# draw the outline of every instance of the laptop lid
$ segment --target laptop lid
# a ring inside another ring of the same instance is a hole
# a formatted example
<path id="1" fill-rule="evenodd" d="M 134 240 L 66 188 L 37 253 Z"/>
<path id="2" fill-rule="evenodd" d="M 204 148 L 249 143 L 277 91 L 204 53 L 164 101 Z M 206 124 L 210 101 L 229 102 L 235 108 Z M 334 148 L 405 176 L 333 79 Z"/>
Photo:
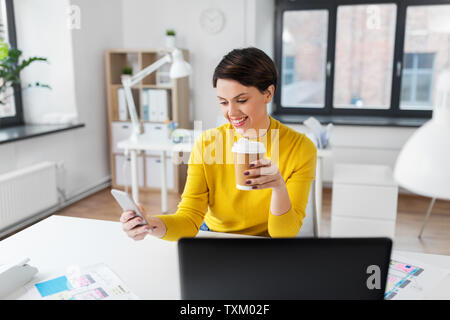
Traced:
<path id="1" fill-rule="evenodd" d="M 182 299 L 215 299 L 236 300 L 247 299 L 254 300 L 269 299 L 273 300 L 282 299 L 383 299 L 390 260 L 392 241 L 387 238 L 291 238 L 280 239 L 260 238 L 256 239 L 240 238 L 182 238 L 178 243 L 181 295 Z"/>

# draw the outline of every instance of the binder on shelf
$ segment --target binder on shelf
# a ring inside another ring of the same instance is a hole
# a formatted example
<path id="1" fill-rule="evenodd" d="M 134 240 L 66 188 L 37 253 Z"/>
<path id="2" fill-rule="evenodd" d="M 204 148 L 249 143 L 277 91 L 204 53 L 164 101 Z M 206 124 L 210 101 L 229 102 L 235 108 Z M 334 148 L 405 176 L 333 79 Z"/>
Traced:
<path id="1" fill-rule="evenodd" d="M 156 102 L 155 103 L 155 116 L 154 121 L 160 122 L 160 117 L 161 99 L 160 91 L 159 89 L 155 89 L 154 92 Z"/>
<path id="2" fill-rule="evenodd" d="M 159 121 L 164 122 L 167 120 L 168 120 L 168 94 L 167 90 L 163 90 L 160 90 L 161 98 L 161 102 L 159 112 Z"/>
<path id="3" fill-rule="evenodd" d="M 169 119 L 168 101 L 168 94 L 167 90 L 163 89 L 149 89 L 148 91 L 149 121 L 156 122 L 163 122 Z"/>
<path id="4" fill-rule="evenodd" d="M 146 121 L 150 120 L 150 115 L 149 102 L 149 98 L 148 89 L 143 89 L 141 93 L 142 97 L 142 107 L 143 113 L 142 120 Z"/>
<path id="5" fill-rule="evenodd" d="M 120 121 L 127 121 L 128 119 L 128 113 L 127 104 L 125 96 L 125 93 L 123 88 L 118 88 L 118 116 Z"/>
<path id="6" fill-rule="evenodd" d="M 157 120 L 158 112 L 157 114 L 158 98 L 156 94 L 155 95 L 155 90 L 151 89 L 149 89 L 148 92 L 149 112 L 149 120 L 152 121 L 159 121 Z"/>

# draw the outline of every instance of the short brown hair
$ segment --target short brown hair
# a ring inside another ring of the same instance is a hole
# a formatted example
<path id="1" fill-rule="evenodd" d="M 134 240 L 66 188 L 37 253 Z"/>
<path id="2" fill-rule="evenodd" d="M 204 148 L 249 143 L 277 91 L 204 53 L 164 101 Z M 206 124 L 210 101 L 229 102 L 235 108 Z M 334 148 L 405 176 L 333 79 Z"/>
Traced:
<path id="1" fill-rule="evenodd" d="M 274 85 L 275 89 L 277 87 L 278 71 L 272 59 L 260 49 L 253 47 L 247 47 L 249 48 L 235 49 L 225 55 L 215 69 L 213 77 L 213 87 L 216 88 L 218 78 L 219 79 L 228 79 L 235 80 L 245 86 L 255 86 L 261 93 L 265 92 L 270 85 Z"/>

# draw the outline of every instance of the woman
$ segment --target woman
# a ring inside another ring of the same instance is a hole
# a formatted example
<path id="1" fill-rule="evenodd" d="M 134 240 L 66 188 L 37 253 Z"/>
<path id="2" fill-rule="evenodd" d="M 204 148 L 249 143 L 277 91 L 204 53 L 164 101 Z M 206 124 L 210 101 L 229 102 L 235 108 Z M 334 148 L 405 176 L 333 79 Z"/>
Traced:
<path id="1" fill-rule="evenodd" d="M 151 235 L 167 240 L 177 240 L 183 237 L 194 237 L 199 229 L 253 235 L 276 237 L 295 237 L 301 228 L 311 184 L 315 177 L 316 159 L 316 149 L 311 140 L 269 116 L 267 112 L 267 104 L 271 102 L 277 85 L 277 70 L 272 60 L 262 51 L 256 48 L 246 48 L 232 50 L 223 58 L 216 68 L 213 77 L 213 87 L 216 88 L 221 110 L 228 123 L 217 128 L 205 131 L 196 142 L 190 156 L 187 180 L 181 201 L 175 214 L 152 216 L 146 214 L 144 208 L 140 207 L 149 225 L 145 226 L 137 226 L 143 221 L 131 211 L 123 212 L 120 220 L 127 235 L 136 240 L 142 240 L 152 228 Z M 225 161 L 225 156 L 229 154 L 232 144 L 240 138 L 265 142 L 267 152 L 264 158 L 251 163 L 251 168 L 244 174 L 250 177 L 245 183 L 255 190 L 245 191 L 237 190 L 233 161 Z"/>

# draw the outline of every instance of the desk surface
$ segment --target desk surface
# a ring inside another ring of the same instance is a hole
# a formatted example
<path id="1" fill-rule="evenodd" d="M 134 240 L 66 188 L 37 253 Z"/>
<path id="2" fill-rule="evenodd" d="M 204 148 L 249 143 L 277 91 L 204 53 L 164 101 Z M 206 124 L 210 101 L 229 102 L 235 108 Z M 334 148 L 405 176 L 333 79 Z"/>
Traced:
<path id="1" fill-rule="evenodd" d="M 0 242 L 0 265 L 24 257 L 30 257 L 30 265 L 37 267 L 39 271 L 36 280 L 43 280 L 47 278 L 62 275 L 68 267 L 76 265 L 82 267 L 104 262 L 122 279 L 129 289 L 142 299 L 180 299 L 179 273 L 178 266 L 177 243 L 165 241 L 149 236 L 141 241 L 135 241 L 127 237 L 123 231 L 119 222 L 59 216 L 54 215 Z M 402 251 L 393 252 L 438 267 L 450 269 L 450 256 L 425 254 Z M 441 284 L 430 298 L 445 298 L 450 299 L 450 275 Z M 219 234 L 208 232 L 200 231 L 198 236 L 208 236 L 247 237 L 241 235 Z M 20 295 L 20 291 L 8 297 L 13 299 Z"/>
<path id="2" fill-rule="evenodd" d="M 153 137 L 150 135 L 142 134 L 144 135 L 139 136 L 136 141 L 130 139 L 119 141 L 117 145 L 118 149 L 139 150 L 152 150 L 156 151 L 177 152 L 191 152 L 193 147 L 193 143 L 173 143 L 170 139 L 157 137 L 157 138 Z"/>

